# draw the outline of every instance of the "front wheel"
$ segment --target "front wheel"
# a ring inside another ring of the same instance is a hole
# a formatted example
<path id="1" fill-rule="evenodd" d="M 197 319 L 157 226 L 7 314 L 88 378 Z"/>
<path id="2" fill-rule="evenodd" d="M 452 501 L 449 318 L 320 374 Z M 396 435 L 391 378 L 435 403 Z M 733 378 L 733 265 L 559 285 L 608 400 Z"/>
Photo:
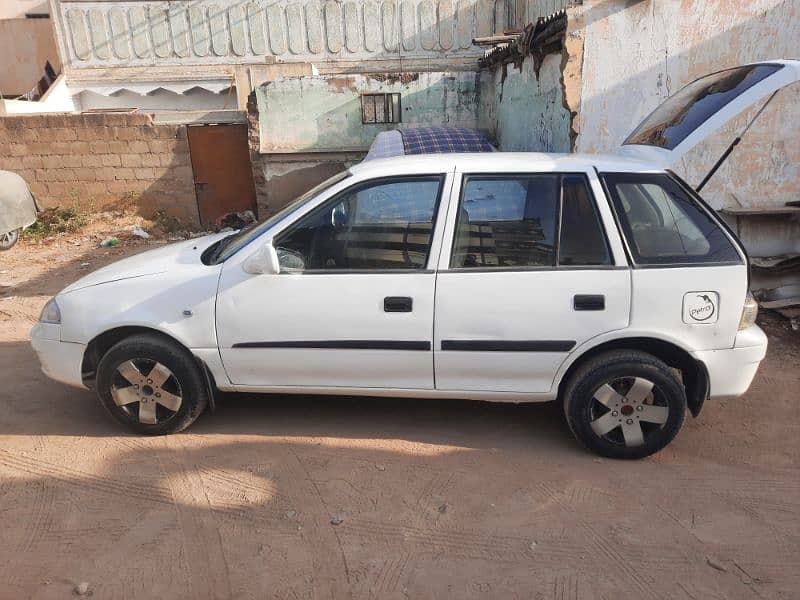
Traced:
<path id="1" fill-rule="evenodd" d="M 564 395 L 564 411 L 569 426 L 576 438 L 590 449 L 601 455 L 613 458 L 638 459 L 658 452 L 671 442 L 683 425 L 686 411 L 686 396 L 683 384 L 673 371 L 661 360 L 645 352 L 624 350 L 607 352 L 591 359 L 574 373 L 566 387 Z"/>
<path id="2" fill-rule="evenodd" d="M 0 251 L 5 251 L 11 249 L 18 242 L 22 229 L 16 229 L 9 232 L 0 235 Z"/>
<path id="3" fill-rule="evenodd" d="M 141 334 L 126 338 L 114 345 L 102 358 L 97 369 L 97 391 L 101 402 L 111 416 L 128 428 L 138 433 L 150 435 L 160 435 L 178 432 L 186 428 L 196 420 L 208 404 L 208 391 L 201 367 L 190 353 L 176 344 L 160 336 L 148 334 Z"/>

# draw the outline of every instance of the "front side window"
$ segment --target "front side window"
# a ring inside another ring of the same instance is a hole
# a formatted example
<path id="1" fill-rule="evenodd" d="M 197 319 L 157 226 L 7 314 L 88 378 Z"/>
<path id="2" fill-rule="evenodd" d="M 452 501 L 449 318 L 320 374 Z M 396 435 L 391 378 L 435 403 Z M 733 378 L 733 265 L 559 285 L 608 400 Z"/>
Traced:
<path id="1" fill-rule="evenodd" d="M 422 269 L 426 265 L 431 244 L 434 224 L 444 177 L 434 176 L 393 178 L 363 183 L 347 190 L 312 211 L 277 237 L 274 242 L 282 267 L 301 271 L 316 270 L 330 271 L 360 269 Z"/>
<path id="2" fill-rule="evenodd" d="M 343 171 L 329 178 L 295 199 L 275 214 L 258 224 L 241 230 L 217 242 L 204 252 L 203 260 L 205 264 L 218 264 L 223 262 L 263 234 L 282 219 L 301 209 L 304 205 L 337 184 L 351 176 L 350 171 Z"/>
<path id="3" fill-rule="evenodd" d="M 581 174 L 553 174 L 489 176 L 477 175 L 465 176 L 457 221 L 450 268 L 534 268 L 564 266 L 587 266 L 611 264 L 611 257 L 598 213 L 585 176 Z"/>
<path id="4" fill-rule="evenodd" d="M 610 193 L 634 260 L 637 264 L 648 265 L 710 263 L 741 263 L 741 257 L 721 226 L 695 201 L 687 191 L 667 174 L 614 173 L 602 175 Z"/>

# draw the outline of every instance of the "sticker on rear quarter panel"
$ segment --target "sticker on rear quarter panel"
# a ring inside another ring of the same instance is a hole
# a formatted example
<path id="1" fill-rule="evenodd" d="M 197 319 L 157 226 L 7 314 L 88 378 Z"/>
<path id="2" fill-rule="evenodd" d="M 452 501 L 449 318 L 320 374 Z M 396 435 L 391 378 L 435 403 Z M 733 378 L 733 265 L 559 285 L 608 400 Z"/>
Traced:
<path id="1" fill-rule="evenodd" d="M 713 291 L 698 291 L 696 292 L 689 292 L 684 295 L 683 304 L 683 321 L 688 324 L 709 324 L 716 323 L 718 319 L 719 295 Z"/>

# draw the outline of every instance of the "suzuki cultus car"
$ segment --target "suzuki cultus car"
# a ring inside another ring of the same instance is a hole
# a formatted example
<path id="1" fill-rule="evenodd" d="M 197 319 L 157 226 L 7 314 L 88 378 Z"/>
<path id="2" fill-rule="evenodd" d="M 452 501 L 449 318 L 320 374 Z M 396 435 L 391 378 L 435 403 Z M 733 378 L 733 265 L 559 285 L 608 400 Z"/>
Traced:
<path id="1" fill-rule="evenodd" d="M 725 70 L 694 81 L 660 106 L 632 133 L 616 156 L 505 153 L 424 155 L 367 161 L 326 181 L 266 221 L 245 230 L 177 243 L 123 260 L 79 279 L 46 304 L 31 339 L 47 376 L 75 386 L 95 388 L 104 407 L 120 422 L 141 434 L 165 434 L 186 429 L 214 400 L 216 391 L 298 393 L 472 399 L 500 402 L 562 401 L 567 422 L 578 440 L 601 455 L 624 458 L 644 457 L 665 447 L 681 429 L 687 410 L 696 416 L 707 399 L 734 398 L 746 392 L 767 349 L 766 335 L 754 324 L 757 307 L 748 292 L 748 259 L 738 240 L 689 186 L 667 168 L 732 117 L 800 77 L 800 62 L 772 61 Z"/>

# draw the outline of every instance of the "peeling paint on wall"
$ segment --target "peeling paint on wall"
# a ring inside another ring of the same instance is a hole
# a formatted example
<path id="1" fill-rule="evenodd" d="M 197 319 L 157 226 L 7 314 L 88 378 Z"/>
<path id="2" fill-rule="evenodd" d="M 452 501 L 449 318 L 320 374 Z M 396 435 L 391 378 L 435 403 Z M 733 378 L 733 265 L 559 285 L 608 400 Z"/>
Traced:
<path id="1" fill-rule="evenodd" d="M 630 131 L 658 104 L 685 84 L 707 73 L 753 61 L 796 57 L 800 43 L 800 4 L 794 0 L 754 0 L 747 2 L 733 2 L 729 0 L 666 2 L 648 0 L 632 5 L 624 0 L 587 0 L 584 4 L 569 11 L 584 21 L 583 35 L 585 40 L 576 150 L 586 152 L 615 151 Z M 796 84 L 779 93 L 702 193 L 715 208 L 742 206 L 775 206 L 800 195 L 800 86 Z M 733 122 L 689 153 L 675 170 L 691 184 L 696 185 L 756 111 L 757 107 Z"/>
<path id="2" fill-rule="evenodd" d="M 503 65 L 485 73 L 482 97 L 486 100 L 481 107 L 481 127 L 493 132 L 499 148 L 506 151 L 570 152 L 571 114 L 565 107 L 562 79 L 562 54 L 552 54 L 545 57 L 537 77 L 533 57 L 527 57 L 519 68 L 511 64 Z"/>
<path id="3" fill-rule="evenodd" d="M 409 73 L 381 76 L 369 75 L 326 76 L 279 79 L 257 88 L 261 151 L 266 153 L 324 151 L 366 151 L 378 133 L 390 129 L 418 126 L 440 125 L 476 128 L 481 104 L 480 74 L 472 72 Z M 401 93 L 402 122 L 394 124 L 363 124 L 360 95 L 366 93 Z"/>

